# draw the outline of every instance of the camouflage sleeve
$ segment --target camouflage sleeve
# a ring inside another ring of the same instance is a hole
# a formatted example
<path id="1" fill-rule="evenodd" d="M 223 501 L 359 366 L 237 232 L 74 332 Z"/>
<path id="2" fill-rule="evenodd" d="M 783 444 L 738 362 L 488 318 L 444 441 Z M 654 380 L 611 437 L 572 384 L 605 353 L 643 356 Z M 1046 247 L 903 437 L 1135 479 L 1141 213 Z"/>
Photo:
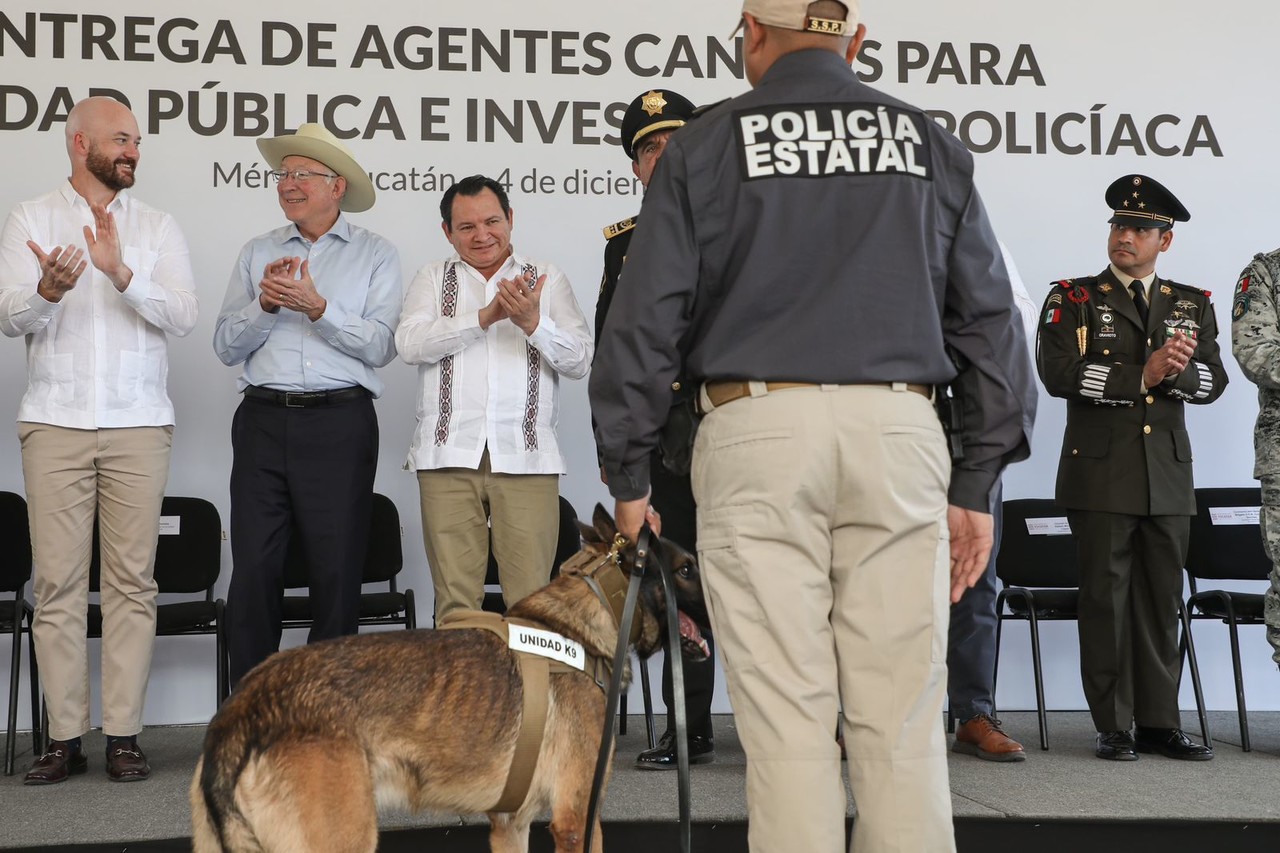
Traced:
<path id="1" fill-rule="evenodd" d="M 1216 314 L 1210 302 L 1206 299 L 1202 324 L 1199 330 L 1195 352 L 1187 367 L 1179 374 L 1160 383 L 1157 389 L 1169 396 L 1190 404 L 1205 404 L 1213 402 L 1223 393 L 1228 381 L 1221 359 L 1220 347 L 1217 341 Z"/>
<path id="2" fill-rule="evenodd" d="M 1068 281 L 1055 284 L 1048 295 L 1040 316 L 1036 352 L 1037 370 L 1046 389 L 1053 396 L 1111 406 L 1132 406 L 1140 398 L 1142 365 L 1088 360 L 1081 351 L 1081 334 L 1087 343 L 1089 339 L 1088 325 L 1090 313 L 1085 306 L 1090 298 L 1088 289 Z"/>
<path id="3" fill-rule="evenodd" d="M 1280 265 L 1280 251 L 1268 255 L 1257 255 L 1243 272 L 1236 286 L 1232 312 L 1232 352 L 1246 377 L 1261 388 L 1280 389 L 1280 325 L 1274 291 L 1277 269 Z"/>

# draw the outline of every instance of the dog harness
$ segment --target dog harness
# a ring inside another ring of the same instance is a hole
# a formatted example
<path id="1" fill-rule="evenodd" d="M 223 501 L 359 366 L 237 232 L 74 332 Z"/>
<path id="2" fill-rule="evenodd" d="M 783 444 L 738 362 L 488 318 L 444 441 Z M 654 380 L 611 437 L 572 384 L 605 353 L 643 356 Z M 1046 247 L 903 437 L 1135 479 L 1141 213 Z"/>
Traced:
<path id="1" fill-rule="evenodd" d="M 505 787 L 497 803 L 488 811 L 508 813 L 517 811 L 528 795 L 545 731 L 549 697 L 549 679 L 552 674 L 585 673 L 604 691 L 611 673 L 610 661 L 590 653 L 585 654 L 582 669 L 547 656 L 512 648 L 520 665 L 523 688 L 521 724 Z M 493 633 L 510 649 L 510 628 L 519 627 L 546 630 L 533 620 L 505 617 L 494 612 L 455 610 L 444 617 L 437 629 L 482 629 Z"/>

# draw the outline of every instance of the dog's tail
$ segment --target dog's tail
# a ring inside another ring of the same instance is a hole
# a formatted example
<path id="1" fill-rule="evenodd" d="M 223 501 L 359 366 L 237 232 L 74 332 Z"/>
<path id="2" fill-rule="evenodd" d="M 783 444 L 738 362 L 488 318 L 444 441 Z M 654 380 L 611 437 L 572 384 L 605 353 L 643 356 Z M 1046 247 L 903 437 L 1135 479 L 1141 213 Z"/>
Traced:
<path id="1" fill-rule="evenodd" d="M 193 849 L 194 853 L 223 853 L 224 848 L 221 842 L 221 833 L 215 823 L 203 785 L 204 757 L 198 760 L 189 791 L 189 796 L 192 815 Z"/>
<path id="2" fill-rule="evenodd" d="M 197 763 L 189 793 L 192 815 L 194 853 L 217 853 L 261 850 L 251 828 L 245 820 L 236 803 L 235 791 L 247 758 L 246 746 L 234 733 L 211 731 L 207 733 L 203 755 Z"/>

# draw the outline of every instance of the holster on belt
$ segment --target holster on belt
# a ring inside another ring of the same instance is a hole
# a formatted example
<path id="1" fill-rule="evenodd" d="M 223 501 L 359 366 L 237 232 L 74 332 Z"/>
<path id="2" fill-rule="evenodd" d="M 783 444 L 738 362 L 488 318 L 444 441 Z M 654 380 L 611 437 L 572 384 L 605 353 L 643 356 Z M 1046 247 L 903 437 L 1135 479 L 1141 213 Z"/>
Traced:
<path id="1" fill-rule="evenodd" d="M 671 473 L 682 476 L 688 475 L 691 470 L 693 447 L 696 434 L 701 418 L 695 409 L 699 383 L 677 380 L 673 385 L 673 397 L 667 420 L 659 433 L 658 447 L 662 464 Z"/>
<path id="2" fill-rule="evenodd" d="M 963 406 L 961 400 L 955 397 L 953 387 L 949 385 L 939 385 L 936 389 L 934 403 L 942 426 L 947 436 L 950 455 L 953 465 L 962 462 L 964 457 L 964 449 L 962 437 L 963 427 Z"/>
<path id="3" fill-rule="evenodd" d="M 958 380 L 948 384 L 936 386 L 934 400 L 939 419 L 947 436 L 952 464 L 957 466 L 964 458 L 963 432 L 964 424 L 964 401 L 958 393 L 960 386 Z M 958 372 L 962 369 L 963 358 L 951 346 L 945 346 L 946 352 Z"/>

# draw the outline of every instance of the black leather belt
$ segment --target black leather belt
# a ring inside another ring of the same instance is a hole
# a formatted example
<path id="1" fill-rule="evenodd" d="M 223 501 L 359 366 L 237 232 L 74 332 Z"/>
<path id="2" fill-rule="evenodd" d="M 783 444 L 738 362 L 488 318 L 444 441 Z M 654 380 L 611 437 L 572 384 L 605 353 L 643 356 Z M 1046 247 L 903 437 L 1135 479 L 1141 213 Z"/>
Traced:
<path id="1" fill-rule="evenodd" d="M 243 393 L 246 398 L 284 407 L 301 408 L 331 405 L 370 396 L 368 390 L 361 386 L 355 386 L 324 391 L 285 391 L 257 386 L 247 386 Z"/>

